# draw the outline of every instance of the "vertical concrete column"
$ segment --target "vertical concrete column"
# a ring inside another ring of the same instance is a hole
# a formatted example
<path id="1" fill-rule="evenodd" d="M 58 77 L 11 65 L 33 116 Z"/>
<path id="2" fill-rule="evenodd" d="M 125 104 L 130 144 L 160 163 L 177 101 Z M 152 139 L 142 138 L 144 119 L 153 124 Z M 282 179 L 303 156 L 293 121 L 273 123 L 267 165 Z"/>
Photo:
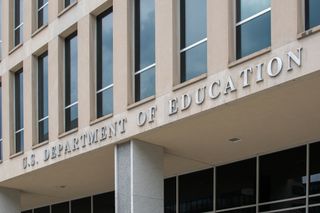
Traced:
<path id="1" fill-rule="evenodd" d="M 116 203 L 116 213 L 163 213 L 163 169 L 163 161 L 164 151 L 162 147 L 138 141 L 131 141 L 126 143 L 117 145 L 115 149 L 115 173 L 116 197 L 115 195 Z"/>
<path id="2" fill-rule="evenodd" d="M 4 57 L 8 56 L 10 39 L 10 30 L 9 25 L 10 27 L 10 20 L 9 22 L 10 17 L 9 6 L 9 0 L 2 0 L 2 12 L 1 10 L 2 18 L 1 16 L 2 24 L 2 36 L 1 34 L 2 39 L 1 54 L 1 59 L 6 58 Z M 5 70 L 2 70 L 2 74 L 4 71 Z"/>
<path id="3" fill-rule="evenodd" d="M 179 59 L 178 47 L 177 38 L 177 20 L 175 8 L 176 2 L 171 0 L 163 0 L 159 1 L 155 1 L 155 11 L 156 17 L 155 21 L 156 41 L 156 97 L 160 96 L 171 91 L 173 84 L 173 76 L 178 74 L 177 63 Z"/>
<path id="4" fill-rule="evenodd" d="M 132 94 L 133 94 L 132 87 L 133 89 L 132 82 L 132 43 L 133 38 L 131 33 L 132 13 L 132 0 L 117 0 L 113 2 L 113 55 L 114 55 L 113 62 L 113 66 L 114 96 L 114 114 L 120 113 L 126 111 L 129 102 L 133 100 Z"/>
<path id="5" fill-rule="evenodd" d="M 0 210 L 1 212 L 12 213 L 19 213 L 21 212 L 20 201 L 20 192 L 16 190 L 8 189 L 4 188 L 0 188 Z"/>
<path id="6" fill-rule="evenodd" d="M 95 42 L 94 34 L 95 30 L 94 25 L 94 18 L 90 14 L 82 18 L 78 23 L 78 84 L 78 103 L 79 129 L 84 127 L 89 126 L 90 122 L 93 117 L 93 111 L 95 104 L 93 95 L 94 93 L 94 65 L 95 56 L 94 52 Z"/>
<path id="7" fill-rule="evenodd" d="M 6 71 L 2 76 L 1 78 L 2 88 L 2 95 L 3 101 L 2 99 L 3 106 L 2 104 L 3 126 L 3 144 L 2 142 L 3 148 L 3 160 L 7 160 L 12 153 L 12 149 L 11 148 L 13 141 L 13 135 L 14 127 L 13 122 L 14 124 L 13 117 L 13 107 L 12 88 L 13 90 L 12 81 L 12 77 L 10 71 Z"/>
<path id="8" fill-rule="evenodd" d="M 282 0 L 280 1 L 276 0 L 272 0 L 271 3 L 271 44 L 273 49 L 275 49 L 286 44 L 296 40 L 298 32 L 300 22 L 298 21 L 299 13 L 301 2 L 300 0 Z M 284 13 L 283 8 L 286 8 Z"/>
<path id="9" fill-rule="evenodd" d="M 24 6 L 23 18 L 23 34 L 24 32 L 23 41 L 24 42 L 28 41 L 31 37 L 31 35 L 33 31 L 33 13 L 31 16 L 30 13 L 32 11 L 34 11 L 32 7 L 33 5 L 32 1 L 24 1 L 23 8 Z"/>
<path id="10" fill-rule="evenodd" d="M 36 91 L 32 88 L 37 84 L 34 81 L 33 62 L 32 57 L 34 56 L 30 55 L 32 56 L 27 57 L 23 62 L 24 85 L 24 139 L 24 150 L 31 150 L 32 145 L 36 144 L 35 138 L 35 134 L 36 121 L 35 123 L 36 117 L 36 111 L 33 109 L 38 109 L 32 105 L 36 102 L 34 101 L 35 95 L 32 93 Z"/>
<path id="11" fill-rule="evenodd" d="M 48 79 L 50 79 L 48 82 L 48 88 L 49 96 L 48 94 L 49 112 L 49 140 L 52 141 L 57 140 L 60 132 L 62 131 L 62 124 L 61 120 L 62 114 L 61 110 L 63 109 L 63 95 L 62 91 L 64 91 L 60 88 L 63 84 L 63 77 L 62 79 L 63 71 L 63 54 L 60 54 L 60 48 L 62 48 L 62 43 L 61 38 L 57 37 L 49 42 L 48 47 Z"/>
<path id="12" fill-rule="evenodd" d="M 232 57 L 228 57 L 233 55 L 232 41 L 234 37 L 232 28 L 234 27 L 233 20 L 233 13 L 232 2 L 228 0 L 229 1 L 213 0 L 209 0 L 207 3 L 207 23 L 208 29 L 207 33 L 208 41 L 207 45 L 208 59 L 208 75 L 213 74 L 228 68 L 229 58 L 232 60 Z"/>

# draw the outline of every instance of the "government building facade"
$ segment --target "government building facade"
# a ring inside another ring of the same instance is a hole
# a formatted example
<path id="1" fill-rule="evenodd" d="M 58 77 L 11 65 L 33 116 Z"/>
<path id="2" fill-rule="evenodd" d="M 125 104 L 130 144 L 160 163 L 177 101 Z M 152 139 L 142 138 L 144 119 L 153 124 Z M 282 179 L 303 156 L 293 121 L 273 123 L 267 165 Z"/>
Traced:
<path id="1" fill-rule="evenodd" d="M 0 213 L 231 213 L 320 213 L 320 0 L 0 0 Z"/>

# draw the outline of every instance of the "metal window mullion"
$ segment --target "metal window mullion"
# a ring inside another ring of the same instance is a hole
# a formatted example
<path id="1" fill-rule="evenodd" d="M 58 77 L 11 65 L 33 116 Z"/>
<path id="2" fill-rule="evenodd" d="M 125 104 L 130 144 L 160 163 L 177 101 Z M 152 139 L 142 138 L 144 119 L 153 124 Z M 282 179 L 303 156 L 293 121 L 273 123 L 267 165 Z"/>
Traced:
<path id="1" fill-rule="evenodd" d="M 179 211 L 179 176 L 176 176 L 176 213 L 180 212 Z"/>
<path id="2" fill-rule="evenodd" d="M 14 32 L 15 31 L 23 26 L 23 22 L 22 21 L 19 25 L 14 28 Z"/>
<path id="3" fill-rule="evenodd" d="M 46 2 L 46 3 L 39 8 L 38 7 L 38 12 L 43 9 L 48 5 L 48 2 Z"/>
<path id="4" fill-rule="evenodd" d="M 242 209 L 251 208 L 256 206 L 256 204 L 253 204 L 244 206 L 230 208 L 219 210 L 217 210 L 216 213 L 220 213 L 230 211 L 238 210 Z"/>
<path id="5" fill-rule="evenodd" d="M 263 15 L 268 12 L 271 11 L 271 7 L 270 7 L 266 9 L 261 11 L 262 12 L 256 13 L 256 14 L 249 17 L 237 23 L 236 22 L 236 26 L 239 26 L 248 22 L 258 17 Z"/>
<path id="6" fill-rule="evenodd" d="M 275 210 L 273 210 L 260 212 L 263 213 L 278 213 L 276 212 L 282 213 L 288 211 L 301 209 L 305 208 L 305 205 L 297 207 L 284 208 Z"/>
<path id="7" fill-rule="evenodd" d="M 96 94 L 98 94 L 105 91 L 106 90 L 107 90 L 113 87 L 114 85 L 115 84 L 111 84 L 97 91 Z"/>
<path id="8" fill-rule="evenodd" d="M 180 53 L 186 52 L 187 51 L 197 46 L 198 46 L 203 43 L 207 42 L 207 38 L 205 38 L 188 46 L 180 50 Z"/>
<path id="9" fill-rule="evenodd" d="M 303 199 L 307 196 L 301 196 L 299 197 L 291 198 L 279 200 L 267 202 L 261 203 L 260 202 L 259 206 L 263 206 L 267 205 L 280 203 L 285 202 L 293 201 L 301 199 Z"/>
<path id="10" fill-rule="evenodd" d="M 150 65 L 134 73 L 134 75 L 137 75 L 149 70 L 157 65 L 155 64 L 157 63 L 154 63 Z"/>
<path id="11" fill-rule="evenodd" d="M 21 129 L 15 131 L 15 134 L 19 133 L 25 130 L 23 129 L 25 128 L 21 128 Z"/>
<path id="12" fill-rule="evenodd" d="M 78 104 L 78 101 L 75 102 L 67 106 L 65 106 L 65 109 L 72 108 L 70 107 L 74 106 Z"/>
<path id="13" fill-rule="evenodd" d="M 320 193 L 318 194 L 309 195 L 310 198 L 319 197 L 320 195 Z"/>
<path id="14" fill-rule="evenodd" d="M 256 213 L 259 213 L 259 201 L 260 197 L 259 192 L 260 194 L 260 187 L 259 189 L 260 183 L 260 158 L 258 155 L 256 158 Z"/>
<path id="15" fill-rule="evenodd" d="M 310 165 L 310 146 L 311 145 L 307 144 L 307 148 L 306 152 L 307 156 L 306 163 L 306 179 L 307 177 L 306 184 L 306 213 L 309 213 L 309 195 L 310 191 L 309 193 L 310 179 L 310 169 L 309 171 Z"/>
<path id="16" fill-rule="evenodd" d="M 38 124 L 39 123 L 43 121 L 48 119 L 49 117 L 50 116 L 46 116 L 38 120 Z"/>
<path id="17" fill-rule="evenodd" d="M 217 211 L 216 202 L 217 204 L 216 200 L 217 202 L 216 191 L 216 180 L 217 174 L 216 176 L 217 172 L 217 168 L 215 165 L 213 169 L 214 170 L 213 181 L 213 212 L 215 213 L 217 212 L 216 209 Z"/>

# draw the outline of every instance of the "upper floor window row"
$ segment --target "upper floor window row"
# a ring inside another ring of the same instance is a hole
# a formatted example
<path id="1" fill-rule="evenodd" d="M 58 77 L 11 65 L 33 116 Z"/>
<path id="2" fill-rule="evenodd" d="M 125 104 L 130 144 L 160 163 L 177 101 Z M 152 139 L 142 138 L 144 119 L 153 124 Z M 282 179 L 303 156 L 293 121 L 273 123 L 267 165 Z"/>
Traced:
<path id="1" fill-rule="evenodd" d="M 14 30 L 13 34 L 14 40 L 13 42 L 15 47 L 16 46 L 23 42 L 23 6 L 24 0 L 14 0 L 14 14 L 13 12 L 14 21 L 13 19 L 14 25 Z"/>
<path id="2" fill-rule="evenodd" d="M 44 26 L 48 24 L 48 0 L 37 0 L 37 28 L 42 28 L 40 27 Z"/>

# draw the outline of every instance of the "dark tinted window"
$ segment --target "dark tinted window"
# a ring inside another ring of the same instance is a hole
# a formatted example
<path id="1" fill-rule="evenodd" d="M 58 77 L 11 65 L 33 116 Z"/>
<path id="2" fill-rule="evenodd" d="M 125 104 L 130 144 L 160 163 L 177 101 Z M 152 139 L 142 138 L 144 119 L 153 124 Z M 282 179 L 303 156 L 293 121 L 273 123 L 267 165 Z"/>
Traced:
<path id="1" fill-rule="evenodd" d="M 97 116 L 98 118 L 113 112 L 113 18 L 112 9 L 110 9 L 105 12 L 97 17 Z"/>
<path id="2" fill-rule="evenodd" d="M 249 0 L 251 1 L 243 0 L 237 0 L 237 13 L 236 36 L 236 58 L 238 59 L 270 46 L 271 44 L 271 12 L 269 8 L 270 6 L 270 0 Z M 251 19 L 245 19 L 251 17 L 262 11 L 266 11 Z"/>
<path id="3" fill-rule="evenodd" d="M 78 200 L 71 201 L 71 213 L 91 213 L 91 197 L 87 197 L 87 198 L 78 199 Z"/>
<path id="4" fill-rule="evenodd" d="M 179 176 L 179 213 L 193 213 L 204 212 L 213 210 L 213 169 L 210 169 L 202 171 L 193 173 L 185 175 Z"/>
<path id="5" fill-rule="evenodd" d="M 69 210 L 69 202 L 63 202 L 65 203 L 61 203 L 53 205 L 51 207 L 52 212 L 50 213 L 70 213 Z"/>
<path id="6" fill-rule="evenodd" d="M 259 208 L 260 212 L 274 211 L 278 211 L 278 210 L 282 209 L 299 208 L 297 207 L 303 208 L 304 205 L 305 207 L 306 199 L 304 198 L 302 199 L 300 199 L 291 201 L 276 203 L 264 205 L 261 205 Z M 300 212 L 299 210 L 298 212 Z"/>
<path id="7" fill-rule="evenodd" d="M 28 211 L 24 211 L 21 213 L 32 213 L 32 210 L 26 210 Z"/>
<path id="8" fill-rule="evenodd" d="M 48 22 L 48 0 L 38 0 L 38 28 L 40 28 L 42 26 L 47 24 Z"/>
<path id="9" fill-rule="evenodd" d="M 225 213 L 256 213 L 256 207 L 251 208 L 240 209 L 228 211 L 222 211 Z"/>
<path id="10" fill-rule="evenodd" d="M 295 197 L 304 196 L 306 193 L 306 147 L 304 146 L 276 153 L 267 155 L 260 157 L 260 202 L 265 202 Z"/>
<path id="11" fill-rule="evenodd" d="M 13 13 L 14 21 L 14 46 L 16 46 L 22 42 L 23 38 L 23 0 L 14 0 L 14 15 Z"/>
<path id="12" fill-rule="evenodd" d="M 73 3 L 77 1 L 75 0 L 64 0 L 65 4 L 65 7 L 67 7 Z"/>
<path id="13" fill-rule="evenodd" d="M 310 145 L 310 194 L 319 194 L 320 192 L 320 144 L 319 142 Z"/>
<path id="14" fill-rule="evenodd" d="M 23 73 L 22 69 L 15 73 L 15 96 L 14 94 L 15 102 L 15 149 L 16 153 L 17 153 L 23 150 L 24 138 L 23 129 L 24 117 L 23 108 L 24 104 L 23 97 Z"/>
<path id="15" fill-rule="evenodd" d="M 319 11 L 320 5 L 320 1 L 318 0 L 305 0 L 305 7 L 306 21 L 305 26 L 306 30 L 307 30 L 314 27 L 318 25 L 320 25 L 320 15 Z"/>
<path id="16" fill-rule="evenodd" d="M 174 178 L 169 178 L 164 180 L 164 212 L 167 213 L 175 213 L 176 211 L 176 177 L 172 177 Z"/>
<path id="17" fill-rule="evenodd" d="M 50 213 L 50 207 L 48 206 L 44 207 L 42 207 L 40 208 L 34 209 L 34 213 Z"/>
<path id="18" fill-rule="evenodd" d="M 68 131 L 77 127 L 78 125 L 78 103 L 77 105 L 78 97 L 78 62 L 77 57 L 78 53 L 77 40 L 77 33 L 74 33 L 65 39 L 65 130 Z"/>
<path id="19" fill-rule="evenodd" d="M 180 0 L 180 11 L 181 15 L 180 20 L 180 33 L 181 65 L 181 82 L 191 79 L 207 71 L 207 45 L 206 41 L 207 33 L 207 22 L 206 18 L 207 14 L 207 0 Z"/>
<path id="20" fill-rule="evenodd" d="M 319 213 L 320 211 L 320 206 L 316 207 L 309 208 L 309 213 Z"/>
<path id="21" fill-rule="evenodd" d="M 135 16 L 135 36 L 134 34 L 135 43 L 135 101 L 141 100 L 152 95 L 154 95 L 155 91 L 155 65 L 154 67 L 155 61 L 155 0 L 134 0 Z"/>
<path id="22" fill-rule="evenodd" d="M 115 196 L 114 192 L 108 192 L 110 193 L 106 193 L 98 195 L 93 196 L 93 213 L 114 213 L 115 211 Z"/>
<path id="23" fill-rule="evenodd" d="M 242 161 L 235 163 L 218 167 L 217 166 L 216 173 L 216 182 L 217 210 L 225 209 L 242 206 L 251 205 L 256 203 L 256 158 L 248 160 Z"/>
<path id="24" fill-rule="evenodd" d="M 47 52 L 38 57 L 38 121 L 38 131 L 39 143 L 48 140 L 48 56 Z"/>

